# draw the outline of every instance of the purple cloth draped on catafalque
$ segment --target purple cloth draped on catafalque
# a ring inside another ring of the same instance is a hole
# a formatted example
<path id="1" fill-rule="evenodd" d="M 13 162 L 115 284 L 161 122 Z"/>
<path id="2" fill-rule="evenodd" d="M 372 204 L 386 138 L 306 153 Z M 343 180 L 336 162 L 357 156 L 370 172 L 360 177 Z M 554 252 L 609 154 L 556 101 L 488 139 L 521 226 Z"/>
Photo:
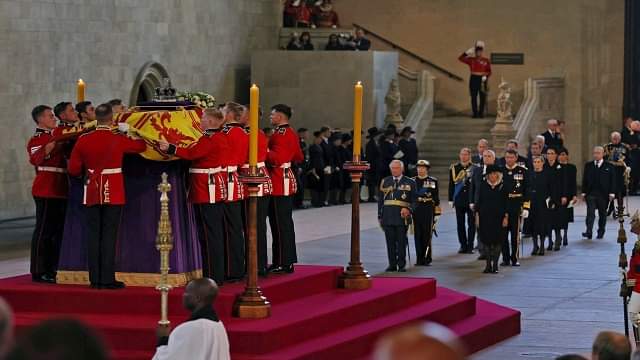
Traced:
<path id="1" fill-rule="evenodd" d="M 160 162 L 147 160 L 137 155 L 125 156 L 123 167 L 125 183 L 126 204 L 123 209 L 118 238 L 116 256 L 116 271 L 128 273 L 158 273 L 160 264 L 159 253 L 155 246 L 160 209 L 160 194 L 156 187 L 161 181 L 161 174 L 166 171 L 171 187 L 169 207 L 174 244 L 170 257 L 170 273 L 187 273 L 201 268 L 200 252 L 193 210 L 187 199 L 186 187 L 188 163 L 181 161 Z M 83 183 L 78 179 L 72 178 L 59 266 L 59 271 L 87 271 L 88 237 L 82 202 L 83 194 Z"/>

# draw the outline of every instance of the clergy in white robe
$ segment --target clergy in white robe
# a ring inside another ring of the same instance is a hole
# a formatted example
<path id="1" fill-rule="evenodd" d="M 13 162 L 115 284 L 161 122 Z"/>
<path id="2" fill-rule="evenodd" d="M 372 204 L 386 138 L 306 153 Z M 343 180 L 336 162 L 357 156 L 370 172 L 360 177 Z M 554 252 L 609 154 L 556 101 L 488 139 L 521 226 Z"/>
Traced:
<path id="1" fill-rule="evenodd" d="M 195 360 L 230 360 L 230 354 L 228 337 L 224 326 L 213 309 L 213 303 L 219 289 L 213 280 L 206 278 L 194 280 L 187 285 L 183 299 L 185 308 L 193 312 L 190 319 L 178 326 L 167 336 L 169 328 L 158 327 L 158 347 L 152 360 L 180 360 L 184 359 Z"/>

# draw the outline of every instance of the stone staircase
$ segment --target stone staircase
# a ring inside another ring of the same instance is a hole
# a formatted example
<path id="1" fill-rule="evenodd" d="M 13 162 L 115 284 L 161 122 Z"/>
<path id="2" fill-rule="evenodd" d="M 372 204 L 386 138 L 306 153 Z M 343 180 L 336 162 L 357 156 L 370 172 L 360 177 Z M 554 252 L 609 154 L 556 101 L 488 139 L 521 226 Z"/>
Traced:
<path id="1" fill-rule="evenodd" d="M 451 163 L 457 161 L 459 150 L 463 147 L 469 147 L 474 153 L 477 142 L 481 137 L 491 141 L 490 129 L 494 126 L 495 120 L 493 117 L 482 119 L 474 119 L 468 116 L 448 116 L 446 117 L 435 117 L 432 121 L 428 129 L 422 136 L 419 148 L 419 159 L 427 159 L 432 165 L 430 174 L 440 180 L 440 187 L 442 194 L 446 194 L 448 178 L 448 170 Z"/>

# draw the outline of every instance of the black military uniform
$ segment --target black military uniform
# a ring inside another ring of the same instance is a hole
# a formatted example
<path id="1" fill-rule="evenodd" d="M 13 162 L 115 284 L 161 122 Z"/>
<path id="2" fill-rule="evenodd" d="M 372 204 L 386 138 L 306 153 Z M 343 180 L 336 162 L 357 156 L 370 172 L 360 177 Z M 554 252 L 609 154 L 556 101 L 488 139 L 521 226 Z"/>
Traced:
<path id="1" fill-rule="evenodd" d="M 528 220 L 530 221 L 531 233 L 533 240 L 533 246 L 532 255 L 544 255 L 544 240 L 548 233 L 550 228 L 549 223 L 548 200 L 550 196 L 552 184 L 550 180 L 550 173 L 544 169 L 538 172 L 533 169 L 529 171 L 530 209 Z M 540 238 L 540 245 L 537 243 Z"/>
<path id="2" fill-rule="evenodd" d="M 528 164 L 529 160 L 525 157 L 520 155 L 518 155 L 518 160 L 517 158 L 516 165 L 517 165 L 524 168 L 529 168 Z M 506 167 L 506 161 L 504 157 L 503 157 L 496 159 L 496 164 L 502 167 Z"/>
<path id="3" fill-rule="evenodd" d="M 365 149 L 365 158 L 369 165 L 370 166 L 366 173 L 366 178 L 368 190 L 368 197 L 367 201 L 371 202 L 375 201 L 375 195 L 380 182 L 379 171 L 380 153 L 378 144 L 375 137 L 379 134 L 377 127 L 373 127 L 368 130 L 368 139 Z"/>
<path id="4" fill-rule="evenodd" d="M 406 264 L 407 230 L 411 222 L 411 218 L 403 218 L 400 211 L 405 208 L 413 212 L 415 208 L 416 192 L 416 184 L 411 178 L 404 176 L 400 176 L 396 178 L 392 176 L 388 176 L 381 181 L 378 197 L 378 218 L 384 230 L 386 239 L 389 265 L 387 271 L 396 271 L 404 272 Z"/>
<path id="5" fill-rule="evenodd" d="M 486 265 L 484 273 L 498 273 L 498 261 L 503 242 L 506 241 L 507 226 L 503 226 L 503 221 L 505 217 L 508 219 L 508 191 L 503 181 L 501 180 L 494 184 L 490 183 L 488 176 L 480 183 L 475 185 L 477 189 L 475 196 L 474 204 L 479 217 L 479 228 L 480 240 L 483 244 L 486 258 Z M 489 165 L 486 169 L 486 175 L 496 172 L 502 173 L 501 167 L 495 165 Z"/>
<path id="6" fill-rule="evenodd" d="M 417 175 L 414 179 L 416 186 L 416 207 L 413 215 L 414 231 L 414 237 L 416 253 L 416 265 L 420 266 L 429 265 L 432 261 L 432 236 L 436 220 L 435 219 L 441 214 L 439 198 L 439 192 L 438 181 L 435 177 L 427 176 L 423 178 Z M 424 160 L 420 160 L 416 163 L 417 167 L 423 166 L 430 168 L 429 162 Z"/>
<path id="7" fill-rule="evenodd" d="M 625 126 L 620 130 L 622 143 L 629 145 L 630 149 L 626 163 L 631 167 L 629 190 L 631 194 L 636 194 L 640 180 L 640 134 Z"/>
<path id="8" fill-rule="evenodd" d="M 390 171 L 389 166 L 391 162 L 395 159 L 398 154 L 399 148 L 398 146 L 391 137 L 391 136 L 395 135 L 395 130 L 391 129 L 387 129 L 384 134 L 384 138 L 380 140 L 379 148 L 380 152 L 379 178 L 390 176 Z"/>
<path id="9" fill-rule="evenodd" d="M 625 172 L 628 165 L 630 165 L 630 160 L 629 156 L 631 149 L 627 144 L 621 142 L 617 144 L 609 143 L 604 146 L 605 154 L 605 158 L 614 168 L 616 191 L 617 204 L 619 208 L 623 205 L 623 200 L 626 195 Z M 613 207 L 611 207 L 612 211 Z"/>
<path id="10" fill-rule="evenodd" d="M 502 247 L 502 257 L 503 261 L 501 265 L 506 266 L 510 265 L 519 266 L 519 235 L 521 218 L 523 210 L 528 210 L 530 209 L 527 169 L 521 166 L 516 164 L 513 168 L 509 168 L 506 164 L 503 170 L 503 179 L 504 185 L 508 193 L 507 210 L 509 219 L 508 232 Z"/>
<path id="11" fill-rule="evenodd" d="M 469 207 L 469 199 L 471 171 L 473 167 L 472 163 L 463 164 L 459 162 L 450 166 L 450 173 L 448 191 L 448 201 L 453 203 L 456 213 L 458 239 L 460 244 L 460 248 L 459 253 L 473 253 L 475 234 L 475 224 L 474 213 Z"/>

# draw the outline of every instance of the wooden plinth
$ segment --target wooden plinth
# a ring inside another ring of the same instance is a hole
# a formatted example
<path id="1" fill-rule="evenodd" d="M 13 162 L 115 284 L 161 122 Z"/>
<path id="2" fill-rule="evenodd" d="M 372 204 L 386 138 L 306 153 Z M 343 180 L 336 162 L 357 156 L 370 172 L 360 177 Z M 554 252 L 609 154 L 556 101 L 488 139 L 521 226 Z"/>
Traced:
<path id="1" fill-rule="evenodd" d="M 248 294 L 244 293 L 237 298 L 233 306 L 233 316 L 241 318 L 254 319 L 266 318 L 270 316 L 271 312 L 271 305 L 268 300 L 264 297 L 259 289 L 253 294 Z"/>

